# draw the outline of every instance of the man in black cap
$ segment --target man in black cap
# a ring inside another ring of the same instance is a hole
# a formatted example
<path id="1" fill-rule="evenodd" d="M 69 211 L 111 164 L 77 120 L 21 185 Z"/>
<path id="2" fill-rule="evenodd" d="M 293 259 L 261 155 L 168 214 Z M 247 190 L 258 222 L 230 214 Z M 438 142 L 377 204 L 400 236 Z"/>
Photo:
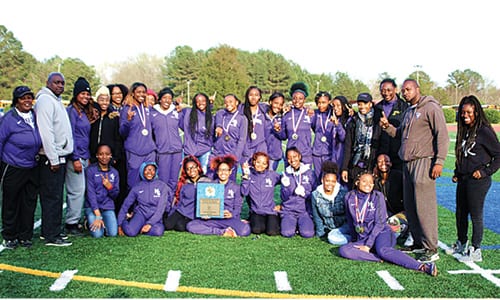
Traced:
<path id="1" fill-rule="evenodd" d="M 62 101 L 61 95 L 64 91 L 65 81 L 64 76 L 60 73 L 49 73 L 46 86 L 39 91 L 36 97 L 35 109 L 37 116 L 37 124 L 40 131 L 42 142 L 39 165 L 40 170 L 40 200 L 42 211 L 42 230 L 40 238 L 45 240 L 45 244 L 49 246 L 68 246 L 73 244 L 64 238 L 68 238 L 61 231 L 63 196 L 65 176 L 65 167 L 67 156 L 73 152 L 73 137 L 70 123 L 68 115 Z"/>
<path id="2" fill-rule="evenodd" d="M 375 160 L 379 143 L 379 139 L 381 130 L 379 125 L 375 122 L 373 105 L 372 100 L 372 96 L 368 93 L 360 93 L 357 98 L 358 112 L 353 116 L 353 120 L 349 123 L 346 129 L 345 148 L 341 177 L 343 181 L 348 183 L 348 187 L 352 189 L 352 185 L 359 174 L 364 171 L 372 171 L 375 164 Z"/>

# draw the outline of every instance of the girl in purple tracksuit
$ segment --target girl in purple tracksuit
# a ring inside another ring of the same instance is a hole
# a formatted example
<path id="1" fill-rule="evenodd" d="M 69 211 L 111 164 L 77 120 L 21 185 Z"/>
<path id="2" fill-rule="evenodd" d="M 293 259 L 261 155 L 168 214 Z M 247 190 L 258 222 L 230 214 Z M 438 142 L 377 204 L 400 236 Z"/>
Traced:
<path id="1" fill-rule="evenodd" d="M 155 162 L 146 162 L 141 165 L 140 170 L 142 181 L 132 188 L 124 202 L 118 216 L 119 235 L 136 236 L 141 233 L 153 236 L 162 236 L 164 232 L 164 226 L 162 222 L 163 213 L 166 211 L 167 207 L 171 207 L 172 196 L 172 192 L 166 183 L 158 179 L 157 172 L 157 166 Z M 132 213 L 128 214 L 129 208 L 135 205 Z"/>
<path id="2" fill-rule="evenodd" d="M 158 93 L 159 104 L 154 104 L 151 115 L 153 134 L 157 149 L 158 176 L 160 180 L 168 184 L 171 189 L 174 190 L 178 180 L 182 157 L 182 141 L 179 132 L 179 128 L 182 121 L 182 112 L 176 110 L 181 107 L 172 105 L 174 93 L 170 88 L 166 87 Z"/>
<path id="3" fill-rule="evenodd" d="M 14 89 L 12 107 L 3 117 L 0 122 L 0 151 L 1 163 L 0 163 L 2 208 L 2 235 L 4 239 L 3 246 L 11 250 L 19 245 L 25 247 L 30 247 L 32 243 L 34 216 L 37 202 L 37 188 L 39 184 L 39 179 L 37 165 L 37 156 L 42 144 L 33 108 L 34 93 L 26 86 L 19 86 Z"/>
<path id="4" fill-rule="evenodd" d="M 385 199 L 382 193 L 373 189 L 374 185 L 373 175 L 366 173 L 361 173 L 355 183 L 356 189 L 349 192 L 345 198 L 345 205 L 347 212 L 347 222 L 350 227 L 350 234 L 354 241 L 339 247 L 339 255 L 348 259 L 378 262 L 387 261 L 409 269 L 412 269 L 427 273 L 432 276 L 437 276 L 437 268 L 434 262 L 428 263 L 422 263 L 402 252 L 394 248 L 396 241 L 396 237 L 392 232 L 387 222 L 387 213 L 385 203 Z"/>
<path id="5" fill-rule="evenodd" d="M 211 106 L 209 102 L 209 97 L 203 93 L 197 93 L 193 98 L 193 107 L 184 109 L 183 114 L 183 120 L 180 125 L 180 127 L 184 132 L 184 156 L 193 155 L 198 159 L 202 166 L 203 173 L 207 174 L 208 165 L 214 138 L 214 120 L 212 115 Z"/>
<path id="6" fill-rule="evenodd" d="M 110 146 L 103 144 L 97 146 L 96 158 L 97 156 L 97 163 L 90 165 L 86 172 L 86 183 L 87 187 L 85 205 L 85 212 L 91 236 L 95 238 L 99 238 L 104 236 L 105 231 L 107 236 L 116 236 L 118 232 L 118 228 L 114 202 L 119 193 L 119 175 L 117 170 L 110 165 L 112 154 Z"/>
<path id="7" fill-rule="evenodd" d="M 145 103 L 147 87 L 144 83 L 136 82 L 133 83 L 125 100 L 125 104 L 120 112 L 120 133 L 124 140 L 124 147 L 126 152 L 127 166 L 127 180 L 128 188 L 130 189 L 140 182 L 140 174 L 139 169 L 143 162 L 150 161 L 156 161 L 156 146 L 152 137 L 152 131 L 150 110 Z"/>
<path id="8" fill-rule="evenodd" d="M 176 189 L 171 211 L 164 213 L 163 222 L 165 226 L 165 230 L 174 230 L 183 232 L 186 231 L 186 225 L 195 218 L 196 187 L 198 182 L 212 182 L 209 178 L 204 175 L 201 164 L 196 157 L 192 155 L 188 155 L 184 159 L 182 164 L 181 173 Z"/>
<path id="9" fill-rule="evenodd" d="M 305 100 L 308 95 L 308 89 L 304 82 L 299 82 L 293 84 L 290 90 L 290 94 L 292 98 L 293 107 L 283 116 L 281 125 L 277 124 L 274 126 L 276 136 L 282 140 L 287 140 L 287 144 L 286 148 L 296 147 L 302 155 L 302 161 L 306 164 L 312 164 L 312 148 L 311 141 L 312 137 L 311 126 L 311 118 L 308 114 L 308 109 L 304 107 Z"/>
<path id="10" fill-rule="evenodd" d="M 268 104 L 260 102 L 262 91 L 256 86 L 250 86 L 245 93 L 245 101 L 243 105 L 239 105 L 239 112 L 243 114 L 247 118 L 248 124 L 248 128 L 247 132 L 248 134 L 245 147 L 243 153 L 243 157 L 240 163 L 242 164 L 248 161 L 255 152 L 268 152 L 266 141 L 266 113 L 268 109 Z"/>
<path id="11" fill-rule="evenodd" d="M 281 234 L 285 237 L 294 237 L 297 227 L 301 236 L 305 238 L 311 238 L 315 234 L 313 221 L 310 214 L 311 208 L 311 192 L 316 188 L 315 177 L 310 165 L 301 162 L 301 153 L 297 148 L 293 147 L 286 150 L 286 155 L 289 165 L 285 170 L 281 179 L 281 207 L 280 211 L 281 217 Z"/>
<path id="12" fill-rule="evenodd" d="M 253 233 L 260 234 L 264 232 L 271 236 L 279 235 L 279 218 L 276 205 L 274 199 L 274 186 L 280 182 L 280 176 L 274 171 L 269 169 L 269 156 L 263 152 L 256 152 L 252 157 L 252 167 L 251 170 L 248 163 L 243 163 L 243 172 L 241 189 L 242 195 L 250 197 L 250 225 Z"/>
<path id="13" fill-rule="evenodd" d="M 213 147 L 212 157 L 221 156 L 231 154 L 235 156 L 237 163 L 242 161 L 243 151 L 247 140 L 248 126 L 248 122 L 245 116 L 239 112 L 237 108 L 240 101 L 234 94 L 227 94 L 224 99 L 224 104 L 225 108 L 217 112 L 215 118 L 215 135 L 216 139 Z M 236 169 L 231 174 L 231 179 L 235 181 L 236 179 Z"/>
<path id="14" fill-rule="evenodd" d="M 267 152 L 269 156 L 271 169 L 275 171 L 277 170 L 279 163 L 283 158 L 282 141 L 273 134 L 275 124 L 281 124 L 283 109 L 285 98 L 283 94 L 279 92 L 275 92 L 270 96 L 268 109 L 266 115 L 266 134 Z"/>
<path id="15" fill-rule="evenodd" d="M 318 108 L 314 113 L 312 120 L 312 128 L 315 134 L 313 146 L 313 160 L 314 170 L 316 178 L 321 178 L 321 166 L 324 161 L 329 161 L 331 157 L 332 137 L 333 137 L 332 133 L 334 126 L 332 119 L 333 110 L 332 110 L 330 105 L 331 99 L 331 95 L 327 92 L 320 91 L 315 97 L 315 102 Z"/>
<path id="16" fill-rule="evenodd" d="M 249 224 L 240 220 L 241 209 L 243 201 L 240 192 L 240 186 L 232 180 L 230 178 L 231 173 L 237 162 L 235 157 L 229 154 L 229 155 L 215 157 L 211 162 L 211 166 L 212 170 L 216 171 L 217 177 L 217 182 L 225 185 L 224 190 L 224 219 L 195 219 L 187 224 L 187 230 L 192 233 L 207 235 L 219 235 L 231 237 L 244 236 L 248 236 L 251 230 Z"/>
<path id="17" fill-rule="evenodd" d="M 341 166 L 343 162 L 344 152 L 344 145 L 346 134 L 345 128 L 351 120 L 350 112 L 351 110 L 349 106 L 347 98 L 343 96 L 336 96 L 332 101 L 332 109 L 334 113 L 333 125 L 332 134 L 332 153 L 331 160 L 339 166 Z M 340 173 L 340 167 L 339 170 L 339 175 L 338 173 L 339 180 L 341 180 Z"/>

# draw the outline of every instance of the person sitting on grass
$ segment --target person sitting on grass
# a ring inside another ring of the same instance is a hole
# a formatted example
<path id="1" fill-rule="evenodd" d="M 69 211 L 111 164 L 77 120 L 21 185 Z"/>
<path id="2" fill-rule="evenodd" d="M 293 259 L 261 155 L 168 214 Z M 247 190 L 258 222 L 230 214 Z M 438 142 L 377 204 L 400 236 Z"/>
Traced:
<path id="1" fill-rule="evenodd" d="M 285 170 L 281 179 L 281 204 L 280 208 L 281 222 L 281 234 L 285 237 L 293 237 L 298 229 L 300 235 L 305 238 L 310 238 L 314 236 L 314 224 L 310 215 L 311 207 L 310 199 L 312 190 L 315 188 L 315 177 L 310 164 L 305 164 L 301 162 L 302 157 L 300 152 L 296 147 L 292 147 L 286 150 L 286 157 L 289 165 Z"/>
<path id="2" fill-rule="evenodd" d="M 345 198 L 345 204 L 347 211 L 347 220 L 353 241 L 340 247 L 339 252 L 340 256 L 348 259 L 377 262 L 387 261 L 404 267 L 426 273 L 432 276 L 437 276 L 438 271 L 434 262 L 422 263 L 402 252 L 394 248 L 396 244 L 396 237 L 387 223 L 387 214 L 384 196 L 381 192 L 374 190 L 374 179 L 372 174 L 362 172 L 355 182 L 355 189 L 348 192 Z"/>
<path id="3" fill-rule="evenodd" d="M 86 186 L 85 215 L 87 220 L 88 228 L 92 237 L 97 238 L 103 237 L 106 232 L 107 236 L 116 236 L 118 232 L 118 228 L 114 202 L 119 193 L 119 175 L 117 170 L 110 165 L 112 157 L 112 149 L 106 144 L 101 144 L 97 146 L 97 163 L 91 165 L 86 172 Z"/>
<path id="4" fill-rule="evenodd" d="M 183 160 L 180 177 L 176 189 L 173 203 L 170 212 L 164 212 L 163 221 L 165 226 L 165 230 L 174 230 L 182 232 L 186 232 L 186 225 L 195 218 L 196 187 L 198 182 L 212 182 L 209 178 L 203 174 L 202 166 L 199 160 L 193 155 L 188 155 Z"/>
<path id="5" fill-rule="evenodd" d="M 172 192 L 166 183 L 158 179 L 157 172 L 157 166 L 155 162 L 143 162 L 140 168 L 140 176 L 142 180 L 131 189 L 123 204 L 118 216 L 118 231 L 121 236 L 125 235 L 133 237 L 141 233 L 152 236 L 162 236 L 164 232 L 164 226 L 162 222 L 163 213 L 165 212 L 167 207 L 171 208 Z M 130 208 L 135 205 L 132 212 L 128 213 Z"/>
<path id="6" fill-rule="evenodd" d="M 253 154 L 251 161 L 252 163 L 252 169 L 246 161 L 243 165 L 243 172 L 241 190 L 243 196 L 247 196 L 250 200 L 250 224 L 252 233 L 257 234 L 265 233 L 271 236 L 280 234 L 279 223 L 279 216 L 276 210 L 277 208 L 274 199 L 274 188 L 280 181 L 280 175 L 274 171 L 269 169 L 269 156 L 263 152 L 257 152 Z"/>
<path id="7" fill-rule="evenodd" d="M 228 153 L 227 155 L 219 156 L 213 158 L 210 163 L 210 167 L 216 174 L 216 182 L 224 185 L 224 215 L 223 219 L 202 219 L 198 218 L 192 221 L 187 224 L 187 231 L 195 234 L 210 235 L 218 235 L 230 237 L 244 236 L 248 236 L 251 230 L 249 224 L 240 219 L 241 210 L 243 202 L 240 191 L 240 187 L 237 183 L 230 179 L 231 174 L 236 165 L 237 161 L 236 157 Z"/>
<path id="8" fill-rule="evenodd" d="M 344 198 L 347 193 L 347 188 L 338 182 L 338 167 L 336 163 L 331 161 L 324 161 L 321 166 L 321 175 L 322 173 L 321 184 L 312 193 L 312 212 L 316 236 L 321 238 L 325 236 L 331 244 L 337 245 L 341 245 L 345 244 L 351 240 L 349 233 L 349 227 L 346 221 Z"/>

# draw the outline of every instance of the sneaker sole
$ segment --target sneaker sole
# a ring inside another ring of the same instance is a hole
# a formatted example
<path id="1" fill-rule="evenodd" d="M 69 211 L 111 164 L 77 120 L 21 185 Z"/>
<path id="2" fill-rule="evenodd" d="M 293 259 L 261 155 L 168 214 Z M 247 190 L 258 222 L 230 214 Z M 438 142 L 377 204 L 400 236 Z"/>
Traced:
<path id="1" fill-rule="evenodd" d="M 439 255 L 438 254 L 434 254 L 436 255 L 433 255 L 427 259 L 425 260 L 420 259 L 422 258 L 418 258 L 417 261 L 419 261 L 421 263 L 428 263 L 436 261 L 440 259 Z"/>
<path id="2" fill-rule="evenodd" d="M 50 246 L 63 247 L 70 246 L 73 244 L 71 243 L 67 243 L 69 242 L 63 243 L 54 243 L 49 242 L 45 243 L 45 246 Z"/>

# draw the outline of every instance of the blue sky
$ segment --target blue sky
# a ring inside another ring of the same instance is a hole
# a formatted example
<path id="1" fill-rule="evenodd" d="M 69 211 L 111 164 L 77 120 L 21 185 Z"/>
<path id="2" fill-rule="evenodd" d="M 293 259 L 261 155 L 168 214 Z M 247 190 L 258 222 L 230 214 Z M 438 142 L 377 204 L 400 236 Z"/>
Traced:
<path id="1" fill-rule="evenodd" d="M 387 72 L 400 82 L 418 66 L 441 86 L 445 84 L 449 73 L 455 70 L 472 69 L 500 88 L 500 79 L 498 31 L 500 24 L 495 1 L 478 0 L 473 2 L 441 0 L 406 1 L 400 0 L 382 1 L 356 0 L 352 1 L 316 0 L 303 1 L 291 0 L 205 0 L 161 1 L 145 0 L 139 1 L 125 0 L 49 1 L 18 0 L 3 2 L 0 14 L 0 24 L 5 25 L 23 43 L 24 49 L 40 60 L 55 56 L 80 58 L 86 63 L 102 69 L 107 64 L 119 62 L 142 53 L 167 57 L 177 45 L 189 45 L 195 50 L 204 50 L 224 44 L 252 52 L 265 48 L 278 53 L 300 65 L 311 73 L 327 73 L 346 72 L 352 78 L 368 83 L 375 82 L 381 72 Z"/>

